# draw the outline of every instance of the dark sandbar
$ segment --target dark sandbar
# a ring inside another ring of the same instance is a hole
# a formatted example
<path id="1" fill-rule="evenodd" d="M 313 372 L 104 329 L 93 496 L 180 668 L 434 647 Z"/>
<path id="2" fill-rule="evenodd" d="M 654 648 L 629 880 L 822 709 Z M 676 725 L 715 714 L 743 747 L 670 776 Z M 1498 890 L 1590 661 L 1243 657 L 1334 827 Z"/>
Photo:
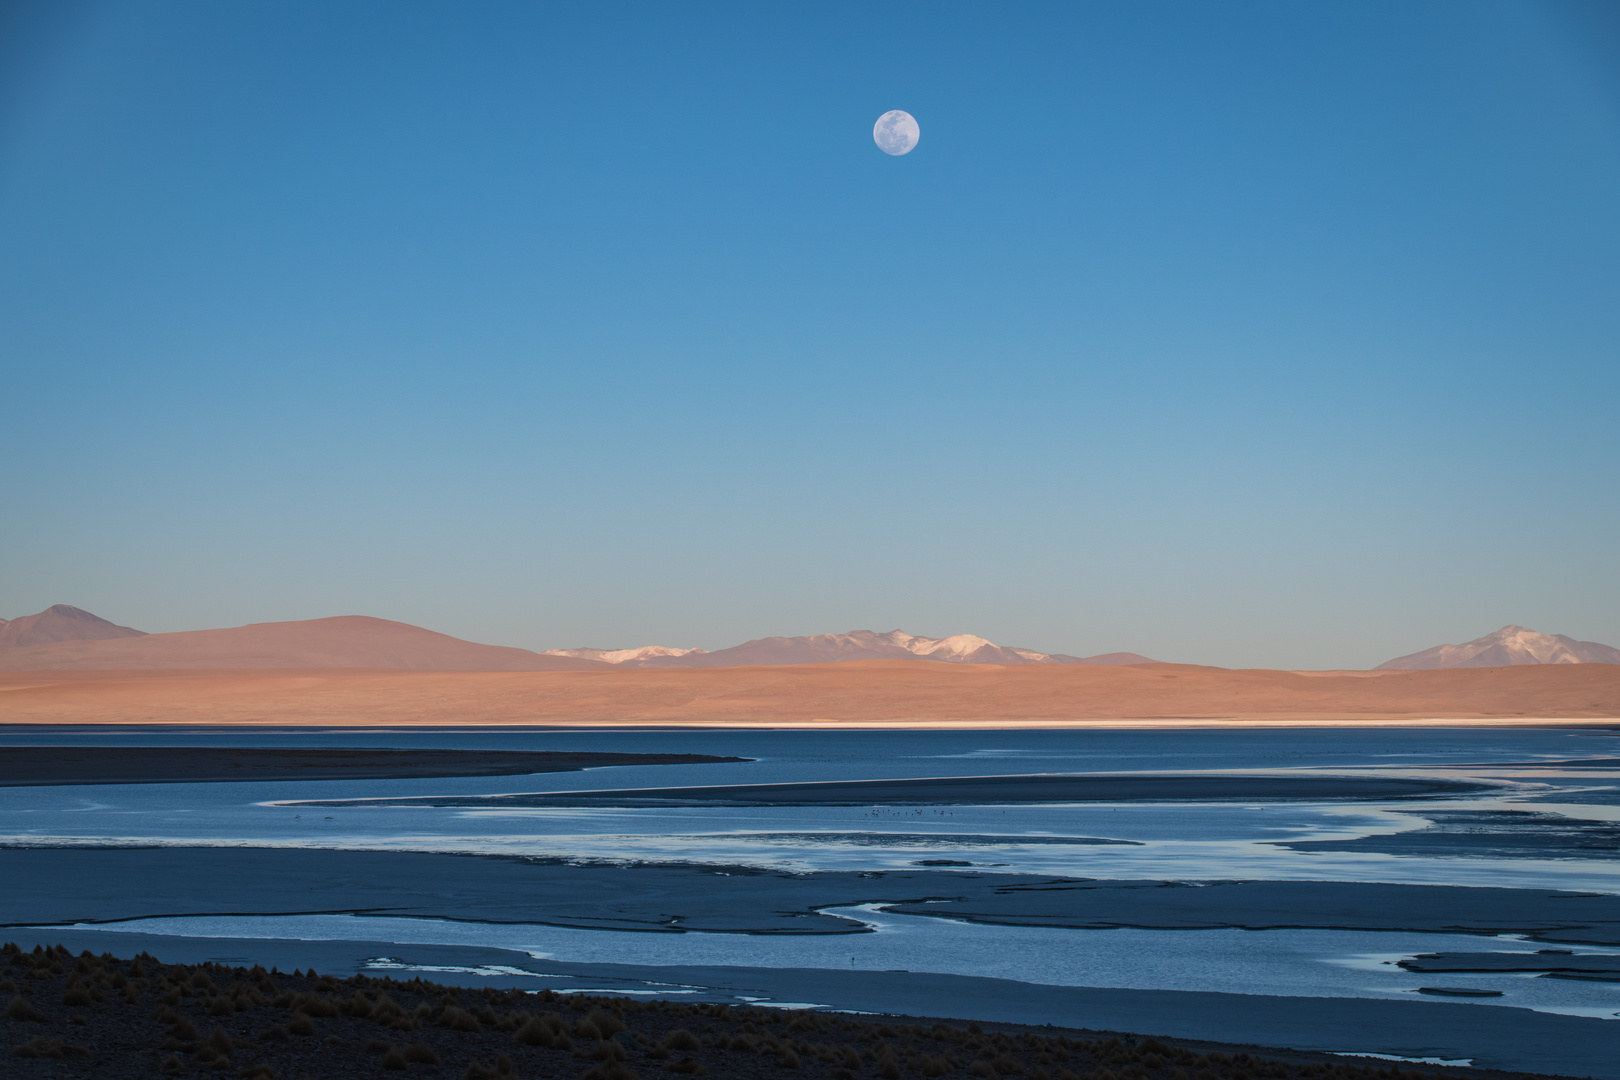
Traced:
<path id="1" fill-rule="evenodd" d="M 1424 810 L 1421 815 L 1431 823 L 1423 828 L 1395 834 L 1329 840 L 1284 842 L 1280 846 L 1302 851 L 1368 852 L 1424 857 L 1451 857 L 1547 859 L 1552 858 L 1611 859 L 1620 854 L 1620 826 L 1607 822 L 1572 818 L 1557 814 L 1517 810 L 1461 811 Z"/>
<path id="2" fill-rule="evenodd" d="M 1620 954 L 1577 954 L 1567 951 L 1544 951 L 1535 953 L 1469 952 L 1422 954 L 1398 961 L 1398 967 L 1417 972 L 1451 972 L 1456 973 L 1523 972 L 1527 973 L 1568 972 L 1587 974 L 1604 974 L 1620 979 Z"/>
<path id="3" fill-rule="evenodd" d="M 607 766 L 741 762 L 746 758 L 683 754 L 586 753 L 422 749 L 139 747 L 64 747 L 28 746 L 0 748 L 0 786 L 18 786 L 196 782 L 382 779 L 513 775 L 580 770 Z"/>
<path id="4" fill-rule="evenodd" d="M 705 805 L 763 806 L 912 804 L 951 805 L 1138 801 L 1404 799 L 1494 790 L 1490 785 L 1442 779 L 1397 777 L 1145 774 L 1125 775 L 1034 775 L 1016 775 L 605 790 L 460 797 L 456 796 L 343 801 L 310 801 L 306 805 L 424 805 L 448 807 L 523 807 Z"/>
<path id="5" fill-rule="evenodd" d="M 876 902 L 897 913 L 1001 924 L 1089 929 L 1310 928 L 1525 935 L 1548 942 L 1620 945 L 1620 897 L 1567 891 L 1340 882 L 1236 881 L 1195 886 L 1163 881 L 1106 880 L 940 869 L 795 874 L 733 866 L 674 864 L 576 865 L 558 860 L 408 852 L 180 847 L 176 848 L 0 848 L 0 925 L 100 922 L 175 915 L 350 913 L 657 932 L 699 931 L 768 934 L 865 933 L 861 925 L 822 910 Z"/>

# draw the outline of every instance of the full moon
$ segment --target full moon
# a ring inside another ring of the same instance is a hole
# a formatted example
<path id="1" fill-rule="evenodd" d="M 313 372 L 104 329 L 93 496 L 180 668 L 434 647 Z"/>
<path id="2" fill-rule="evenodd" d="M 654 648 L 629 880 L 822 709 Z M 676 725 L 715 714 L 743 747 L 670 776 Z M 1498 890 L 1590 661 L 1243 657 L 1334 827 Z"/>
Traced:
<path id="1" fill-rule="evenodd" d="M 874 125 L 873 138 L 879 148 L 888 155 L 897 156 L 907 154 L 917 145 L 920 135 L 918 123 L 912 115 L 902 110 L 891 110 L 881 115 Z"/>

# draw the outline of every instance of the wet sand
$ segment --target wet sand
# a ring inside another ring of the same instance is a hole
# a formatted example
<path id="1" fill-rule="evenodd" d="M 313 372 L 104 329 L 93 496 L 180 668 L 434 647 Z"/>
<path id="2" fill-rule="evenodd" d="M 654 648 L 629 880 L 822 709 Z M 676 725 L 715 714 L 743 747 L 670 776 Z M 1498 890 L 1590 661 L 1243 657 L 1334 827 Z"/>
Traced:
<path id="1" fill-rule="evenodd" d="M 1335 882 L 1248 881 L 1193 886 L 1161 881 L 1114 881 L 941 869 L 793 874 L 732 866 L 670 865 L 574 865 L 560 861 L 476 855 L 294 849 L 154 848 L 0 848 L 0 926 L 101 922 L 179 915 L 348 913 L 658 932 L 700 931 L 761 934 L 846 934 L 865 930 L 819 909 L 877 902 L 898 913 L 1012 925 L 1094 928 L 1308 928 L 1482 934 L 1514 933 L 1549 943 L 1620 945 L 1620 896 L 1546 890 Z"/>
<path id="2" fill-rule="evenodd" d="M 1169 801 L 1312 799 L 1321 800 L 1418 798 L 1492 790 L 1491 785 L 1442 779 L 1365 776 L 1254 776 L 1211 774 L 1054 775 L 1036 774 L 931 778 L 554 792 L 488 796 L 458 796 L 306 802 L 288 805 L 334 806 L 539 807 L 585 806 L 710 805 L 752 806 L 921 804 L 954 805 L 1148 800 Z"/>
<path id="3" fill-rule="evenodd" d="M 706 755 L 312 748 L 88 747 L 0 747 L 0 786 L 18 786 L 197 782 L 382 779 L 511 775 L 572 771 L 610 766 L 739 762 L 749 759 Z"/>

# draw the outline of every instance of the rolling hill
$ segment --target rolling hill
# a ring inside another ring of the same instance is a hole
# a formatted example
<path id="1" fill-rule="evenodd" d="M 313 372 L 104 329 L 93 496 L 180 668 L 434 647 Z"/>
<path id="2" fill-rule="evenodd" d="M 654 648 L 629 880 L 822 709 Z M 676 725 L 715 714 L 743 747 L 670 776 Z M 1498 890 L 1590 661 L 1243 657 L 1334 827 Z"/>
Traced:
<path id="1" fill-rule="evenodd" d="M 187 669 L 226 668 L 354 668 L 494 671 L 555 671 L 601 669 L 610 666 L 586 659 L 542 655 L 525 649 L 477 644 L 407 624 L 363 616 L 342 616 L 313 620 L 252 624 L 236 628 L 127 636 L 118 638 L 65 640 L 0 648 L 0 671 Z M 2 630 L 25 620 L 17 619 Z"/>

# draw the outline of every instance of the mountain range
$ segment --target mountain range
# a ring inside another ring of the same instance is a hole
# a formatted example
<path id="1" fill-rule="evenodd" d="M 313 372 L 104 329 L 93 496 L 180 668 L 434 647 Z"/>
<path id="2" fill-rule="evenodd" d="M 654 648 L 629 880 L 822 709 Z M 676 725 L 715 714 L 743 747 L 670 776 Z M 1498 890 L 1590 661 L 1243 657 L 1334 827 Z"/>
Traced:
<path id="1" fill-rule="evenodd" d="M 1033 664 L 1083 664 L 1126 665 L 1158 662 L 1134 653 L 1113 653 L 1084 658 L 998 645 L 978 636 L 962 634 L 939 638 L 920 637 L 897 630 L 884 633 L 859 630 L 841 634 L 828 634 L 799 637 L 766 637 L 714 652 L 656 646 L 611 651 L 588 648 L 549 650 L 542 655 L 596 660 L 624 667 L 722 667 L 752 665 L 805 664 L 877 659 L 921 659 L 957 663 L 1012 665 Z"/>
<path id="2" fill-rule="evenodd" d="M 808 665 L 854 661 L 899 660 L 1022 667 L 1060 665 L 1129 666 L 1161 663 L 1139 654 L 1122 652 L 1081 657 L 1003 646 L 967 633 L 932 639 L 895 631 L 759 638 L 718 651 L 654 646 L 620 649 L 577 648 L 536 651 L 474 643 L 407 624 L 363 616 L 347 616 L 220 629 L 151 634 L 111 622 L 76 607 L 57 604 L 40 613 L 0 622 L 0 670 L 122 670 L 208 668 L 347 668 L 460 671 L 566 671 Z M 1391 660 L 1372 670 L 1380 672 L 1581 663 L 1620 664 L 1620 649 L 1511 625 L 1463 645 L 1443 645 Z"/>

